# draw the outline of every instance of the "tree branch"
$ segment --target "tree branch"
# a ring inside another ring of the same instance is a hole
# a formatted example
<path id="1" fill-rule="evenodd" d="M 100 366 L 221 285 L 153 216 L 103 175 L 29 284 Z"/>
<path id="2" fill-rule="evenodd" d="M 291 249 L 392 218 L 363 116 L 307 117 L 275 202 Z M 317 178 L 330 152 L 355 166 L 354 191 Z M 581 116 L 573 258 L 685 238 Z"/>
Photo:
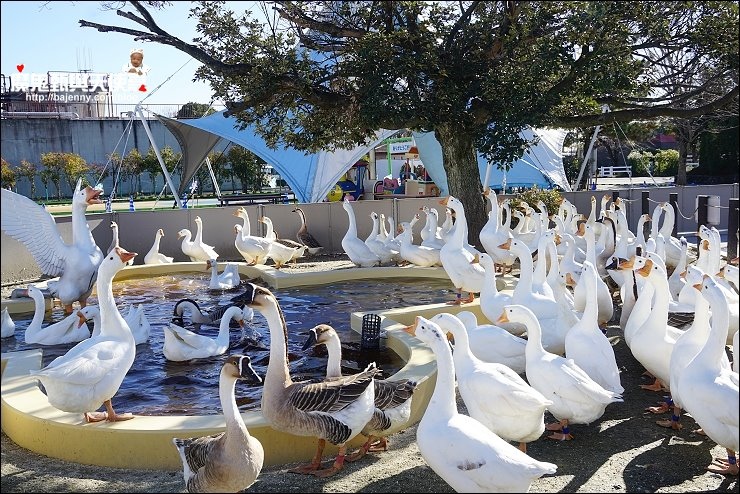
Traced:
<path id="1" fill-rule="evenodd" d="M 736 85 L 732 90 L 720 98 L 702 106 L 687 109 L 662 106 L 635 108 L 597 114 L 557 118 L 553 125 L 567 128 L 582 127 L 590 127 L 625 121 L 658 119 L 662 117 L 673 118 L 691 118 L 714 112 L 733 104 L 737 104 L 737 99 L 740 92 Z"/>

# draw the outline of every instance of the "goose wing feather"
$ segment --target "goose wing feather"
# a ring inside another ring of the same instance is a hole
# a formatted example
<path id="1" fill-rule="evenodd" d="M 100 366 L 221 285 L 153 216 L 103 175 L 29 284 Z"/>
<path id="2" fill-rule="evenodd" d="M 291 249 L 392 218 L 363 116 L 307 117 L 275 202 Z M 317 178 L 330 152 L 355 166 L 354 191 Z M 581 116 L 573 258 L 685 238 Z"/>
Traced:
<path id="1" fill-rule="evenodd" d="M 120 363 L 120 358 L 123 352 L 119 341 L 103 341 L 95 344 L 70 359 L 55 360 L 56 364 L 38 371 L 31 371 L 31 375 L 45 375 L 53 379 L 62 379 L 67 383 L 90 386 L 94 385 L 111 372 L 115 372 L 116 368 Z"/>
<path id="2" fill-rule="evenodd" d="M 52 276 L 58 276 L 62 274 L 71 247 L 63 241 L 53 218 L 45 209 L 26 197 L 6 189 L 2 189 L 2 210 L 1 217 L 2 229 L 8 235 L 24 244 L 34 258 L 43 273 Z"/>
<path id="3" fill-rule="evenodd" d="M 374 403 L 376 408 L 382 410 L 399 406 L 411 398 L 416 387 L 416 383 L 407 379 L 397 381 L 375 380 L 375 399 Z"/>
<path id="4" fill-rule="evenodd" d="M 202 349 L 205 345 L 213 341 L 209 338 L 192 332 L 173 323 L 171 323 L 167 329 L 169 330 L 172 335 L 176 337 L 178 341 L 195 349 Z"/>
<path id="5" fill-rule="evenodd" d="M 175 438 L 177 446 L 183 448 L 186 460 L 191 470 L 195 473 L 206 464 L 208 458 L 212 456 L 213 452 L 218 446 L 225 433 L 222 432 L 217 434 L 212 435 L 186 439 Z"/>
<path id="6" fill-rule="evenodd" d="M 372 384 L 375 375 L 379 370 L 373 366 L 360 373 L 315 383 L 307 383 L 302 386 L 296 386 L 291 393 L 289 400 L 291 405 L 297 409 L 306 412 L 315 411 L 331 413 L 342 410 L 357 400 L 364 392 L 368 386 Z"/>

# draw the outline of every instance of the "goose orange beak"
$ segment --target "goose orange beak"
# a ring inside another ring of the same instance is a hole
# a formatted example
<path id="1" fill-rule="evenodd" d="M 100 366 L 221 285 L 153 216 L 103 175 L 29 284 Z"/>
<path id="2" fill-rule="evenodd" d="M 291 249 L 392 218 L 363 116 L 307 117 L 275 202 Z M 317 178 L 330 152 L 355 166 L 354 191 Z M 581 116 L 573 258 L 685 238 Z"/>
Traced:
<path id="1" fill-rule="evenodd" d="M 636 271 L 638 273 L 644 277 L 647 277 L 650 273 L 652 269 L 653 265 L 653 262 L 649 259 L 647 259 L 644 266 Z"/>
<path id="2" fill-rule="evenodd" d="M 506 314 L 506 311 L 504 310 L 499 317 L 496 322 L 500 324 L 501 323 L 506 323 L 510 322 Z"/>
<path id="3" fill-rule="evenodd" d="M 450 196 L 446 197 L 445 198 L 438 201 L 440 205 L 447 206 L 448 201 L 449 197 Z"/>
<path id="4" fill-rule="evenodd" d="M 510 250 L 511 244 L 512 239 L 510 238 L 504 243 L 499 245 L 498 248 L 505 250 Z"/>

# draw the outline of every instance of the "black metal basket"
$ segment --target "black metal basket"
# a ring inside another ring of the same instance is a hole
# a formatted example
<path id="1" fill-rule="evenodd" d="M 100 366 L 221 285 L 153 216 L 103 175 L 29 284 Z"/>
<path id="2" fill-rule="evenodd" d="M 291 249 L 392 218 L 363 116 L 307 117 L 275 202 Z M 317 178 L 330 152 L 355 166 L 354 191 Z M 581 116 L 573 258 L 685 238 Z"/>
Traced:
<path id="1" fill-rule="evenodd" d="M 361 349 L 372 349 L 377 350 L 380 346 L 380 335 L 381 319 L 379 315 L 370 313 L 364 315 L 362 320 L 361 343 Z"/>

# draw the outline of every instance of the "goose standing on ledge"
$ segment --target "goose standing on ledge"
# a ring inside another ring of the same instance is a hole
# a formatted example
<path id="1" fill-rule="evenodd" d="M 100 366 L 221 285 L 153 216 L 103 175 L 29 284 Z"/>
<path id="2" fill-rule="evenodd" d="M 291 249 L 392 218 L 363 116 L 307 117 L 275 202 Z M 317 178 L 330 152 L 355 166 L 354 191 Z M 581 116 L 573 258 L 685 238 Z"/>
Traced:
<path id="1" fill-rule="evenodd" d="M 312 474 L 318 477 L 325 477 L 335 474 L 343 468 L 346 451 L 346 443 L 362 431 L 374 413 L 374 377 L 379 371 L 374 362 L 361 372 L 352 375 L 319 382 L 293 382 L 288 367 L 287 344 L 288 337 L 285 319 L 275 297 L 268 289 L 248 283 L 243 299 L 247 305 L 260 312 L 266 319 L 270 335 L 270 354 L 261 401 L 262 414 L 272 428 L 291 434 L 318 438 L 317 451 L 311 463 L 289 470 L 295 473 Z M 327 441 L 338 446 L 339 451 L 332 466 L 326 469 L 320 470 L 323 450 Z"/>
<path id="2" fill-rule="evenodd" d="M 120 421 L 134 418 L 129 414 L 117 414 L 112 407 L 112 400 L 133 363 L 136 354 L 135 341 L 130 329 L 117 309 L 113 295 L 112 282 L 114 275 L 138 254 L 117 248 L 104 258 L 99 267 L 96 290 L 98 298 L 101 318 L 101 328 L 100 335 L 94 338 L 85 339 L 73 347 L 65 354 L 55 359 L 45 368 L 30 372 L 32 376 L 38 378 L 45 388 L 49 403 L 57 409 L 71 413 L 76 412 L 83 413 L 86 422 L 111 421 Z M 106 412 L 95 412 L 102 404 L 106 405 Z"/>
<path id="3" fill-rule="evenodd" d="M 342 247 L 352 262 L 359 267 L 371 267 L 380 265 L 381 260 L 366 244 L 363 240 L 358 237 L 357 232 L 357 227 L 355 215 L 350 201 L 345 200 L 341 203 L 348 216 L 349 222 L 348 229 L 341 242 Z"/>
<path id="4" fill-rule="evenodd" d="M 82 180 L 78 179 L 72 198 L 72 243 L 68 244 L 63 240 L 53 216 L 29 198 L 2 188 L 1 227 L 6 234 L 24 244 L 36 261 L 42 273 L 49 276 L 59 276 L 59 280 L 51 280 L 47 283 L 50 293 L 61 301 L 66 315 L 73 314 L 72 304 L 77 300 L 81 307 L 85 306 L 95 283 L 98 268 L 103 258 L 102 250 L 96 245 L 85 216 L 88 205 L 102 203 L 99 197 L 102 191 L 88 186 L 82 189 Z"/>
<path id="5" fill-rule="evenodd" d="M 308 230 L 304 211 L 300 208 L 296 208 L 291 211 L 297 213 L 301 220 L 301 226 L 296 235 L 298 242 L 307 247 L 307 250 L 310 255 L 315 255 L 321 252 L 324 248 L 311 234 Z"/>
<path id="6" fill-rule="evenodd" d="M 144 258 L 144 264 L 150 265 L 157 264 L 166 264 L 173 263 L 174 259 L 159 252 L 161 238 L 164 236 L 164 232 L 161 228 L 156 231 L 154 242 L 152 246 Z"/>
<path id="7" fill-rule="evenodd" d="M 191 241 L 191 232 L 187 229 L 181 229 L 178 233 L 178 238 L 184 238 L 181 244 L 182 252 L 189 257 L 192 262 L 199 261 L 205 262 L 211 259 L 217 259 L 218 255 L 213 246 L 204 243 L 202 238 L 203 232 L 201 217 L 195 216 L 196 229 L 197 227 L 195 240 Z"/>
<path id="8" fill-rule="evenodd" d="M 232 355 L 225 362 L 221 370 L 219 380 L 219 394 L 222 411 L 225 421 L 225 430 L 218 434 L 187 439 L 173 438 L 173 442 L 182 460 L 184 481 L 188 492 L 240 492 L 253 484 L 261 471 L 264 460 L 264 450 L 260 441 L 250 434 L 240 414 L 235 397 L 235 385 L 237 380 L 244 380 L 251 385 L 259 385 L 262 381 L 252 367 L 250 357 L 241 355 Z"/>

